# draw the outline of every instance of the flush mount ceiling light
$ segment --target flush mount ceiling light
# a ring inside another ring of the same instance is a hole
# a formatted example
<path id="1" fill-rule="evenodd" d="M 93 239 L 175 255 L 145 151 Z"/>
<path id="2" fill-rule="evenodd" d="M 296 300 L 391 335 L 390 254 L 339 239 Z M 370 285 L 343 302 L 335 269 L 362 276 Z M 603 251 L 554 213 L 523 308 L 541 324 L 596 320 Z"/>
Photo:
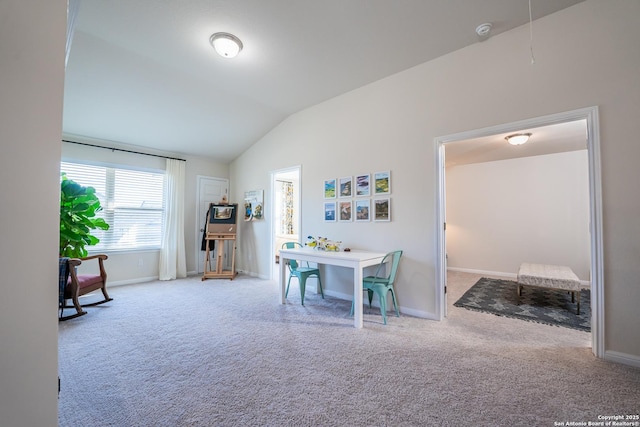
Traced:
<path id="1" fill-rule="evenodd" d="M 533 134 L 529 133 L 516 133 L 518 134 L 514 134 L 506 136 L 505 138 L 510 144 L 515 145 L 521 145 L 527 142 L 531 136 Z"/>
<path id="2" fill-rule="evenodd" d="M 218 54 L 225 58 L 232 58 L 236 56 L 242 49 L 243 45 L 239 38 L 231 34 L 223 32 L 219 32 L 211 35 L 210 40 L 211 44 Z"/>

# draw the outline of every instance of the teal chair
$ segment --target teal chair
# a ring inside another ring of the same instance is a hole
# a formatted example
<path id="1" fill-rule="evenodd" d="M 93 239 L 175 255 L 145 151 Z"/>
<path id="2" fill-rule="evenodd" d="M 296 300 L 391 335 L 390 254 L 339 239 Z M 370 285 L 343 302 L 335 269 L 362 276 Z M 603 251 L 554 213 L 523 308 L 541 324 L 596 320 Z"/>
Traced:
<path id="1" fill-rule="evenodd" d="M 288 260 L 288 268 L 290 273 L 286 290 L 285 297 L 288 295 L 291 278 L 295 276 L 298 279 L 300 288 L 301 300 L 302 305 L 304 305 L 304 301 L 307 278 L 314 276 L 317 277 L 322 297 L 324 300 L 324 295 L 321 282 L 319 269 L 310 267 L 307 261 L 305 266 L 300 265 L 296 260 Z M 282 246 L 283 249 L 293 249 L 297 247 L 303 247 L 299 242 L 285 242 Z"/>
<path id="2" fill-rule="evenodd" d="M 384 324 L 387 325 L 387 293 L 391 293 L 393 303 L 397 318 L 399 314 L 395 292 L 393 285 L 395 280 L 400 259 L 403 253 L 402 249 L 391 252 L 387 253 L 381 262 L 378 266 L 374 275 L 363 278 L 363 290 L 368 291 L 369 308 L 371 305 L 374 293 L 378 295 L 379 299 L 380 310 L 382 315 Z M 391 262 L 391 267 L 388 276 L 383 276 L 386 269 L 385 263 Z M 354 310 L 354 301 L 352 301 L 351 312 L 351 316 L 353 316 Z"/>

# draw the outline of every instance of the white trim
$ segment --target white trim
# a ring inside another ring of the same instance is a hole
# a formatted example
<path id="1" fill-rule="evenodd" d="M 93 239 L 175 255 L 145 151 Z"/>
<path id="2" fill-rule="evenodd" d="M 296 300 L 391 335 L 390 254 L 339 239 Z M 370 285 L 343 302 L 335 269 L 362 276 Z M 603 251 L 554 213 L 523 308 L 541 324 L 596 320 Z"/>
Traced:
<path id="1" fill-rule="evenodd" d="M 430 320 L 440 320 L 435 317 L 433 313 L 414 309 L 405 307 L 398 305 L 398 308 L 401 316 L 406 315 L 425 319 Z M 354 298 L 352 294 L 347 294 L 340 292 L 325 289 L 324 292 L 325 296 L 329 296 L 348 301 L 350 301 Z M 379 309 L 379 303 L 375 297 L 372 302 L 372 306 Z M 364 297 L 362 302 L 368 304 L 368 302 Z M 394 314 L 388 316 L 395 316 L 395 312 Z"/>
<path id="2" fill-rule="evenodd" d="M 270 280 L 270 279 L 267 275 L 263 275 L 253 272 L 251 272 L 243 270 L 237 270 L 237 273 L 240 274 L 251 277 L 258 278 L 264 280 Z"/>
<path id="3" fill-rule="evenodd" d="M 442 321 L 447 314 L 447 304 L 446 293 L 447 279 L 446 232 L 445 228 L 446 214 L 445 155 L 444 141 L 439 141 L 437 137 L 434 144 L 436 164 L 436 221 L 435 225 L 436 233 L 436 260 L 435 271 L 436 277 L 435 294 L 436 302 L 435 319 Z"/>
<path id="4" fill-rule="evenodd" d="M 271 179 L 271 193 L 270 198 L 271 214 L 269 222 L 270 234 L 270 243 L 269 260 L 270 270 L 269 275 L 266 279 L 275 280 L 277 275 L 275 264 L 276 249 L 275 246 L 276 233 L 274 223 L 276 205 L 275 207 L 275 182 L 278 174 L 289 172 L 298 172 L 298 180 L 297 184 L 298 188 L 298 195 L 295 208 L 298 213 L 297 233 L 300 239 L 302 238 L 302 168 L 300 164 L 289 167 L 270 171 Z M 263 278 L 263 276 L 259 276 L 258 277 Z"/>
<path id="5" fill-rule="evenodd" d="M 442 225 L 446 219 L 445 210 L 445 179 L 444 144 L 468 139 L 481 137 L 578 120 L 587 120 L 587 138 L 590 204 L 591 262 L 591 295 L 592 317 L 591 333 L 592 337 L 592 350 L 595 356 L 601 358 L 605 358 L 604 323 L 603 256 L 602 229 L 602 194 L 601 186 L 599 118 L 598 107 L 594 106 L 485 128 L 434 138 L 436 166 L 436 244 L 436 314 L 438 319 L 442 320 L 446 309 L 446 297 L 444 293 L 444 285 L 446 278 L 446 248 L 445 233 Z"/>
<path id="6" fill-rule="evenodd" d="M 157 276 L 140 277 L 132 279 L 121 280 L 117 281 L 113 281 L 107 280 L 107 288 L 114 287 L 128 285 L 136 284 L 155 281 L 159 281 L 159 276 L 155 275 Z"/>
<path id="7" fill-rule="evenodd" d="M 517 279 L 517 274 L 513 273 L 499 272 L 471 269 L 455 267 L 447 267 L 447 271 L 451 271 L 484 275 L 491 276 L 496 276 L 503 277 L 509 279 Z M 581 286 L 586 289 L 589 289 L 591 286 L 591 282 L 586 280 L 580 280 Z"/>
<path id="8" fill-rule="evenodd" d="M 639 368 L 640 368 L 640 357 L 638 356 L 628 354 L 609 350 L 605 352 L 604 359 L 608 361 L 614 362 Z"/>
<path id="9" fill-rule="evenodd" d="M 516 279 L 518 274 L 513 273 L 499 272 L 482 270 L 472 269 L 453 267 L 447 267 L 447 271 L 452 271 L 468 273 L 484 275 L 491 276 L 496 276 L 503 277 L 511 279 Z"/>
<path id="10" fill-rule="evenodd" d="M 589 157 L 589 183 L 590 205 L 591 258 L 591 293 L 592 315 L 592 339 L 593 351 L 596 356 L 602 359 L 605 355 L 604 322 L 605 317 L 604 306 L 603 244 L 602 227 L 602 200 L 600 148 L 599 115 L 598 106 L 583 110 L 587 120 L 587 130 L 588 134 L 587 141 Z"/>

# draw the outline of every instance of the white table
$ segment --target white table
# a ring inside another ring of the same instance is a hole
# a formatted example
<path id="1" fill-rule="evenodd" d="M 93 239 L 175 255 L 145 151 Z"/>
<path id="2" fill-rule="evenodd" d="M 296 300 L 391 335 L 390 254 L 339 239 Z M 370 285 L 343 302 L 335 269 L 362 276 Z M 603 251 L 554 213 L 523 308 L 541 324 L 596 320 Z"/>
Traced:
<path id="1" fill-rule="evenodd" d="M 386 254 L 382 253 L 357 250 L 335 252 L 318 250 L 306 247 L 295 249 L 280 249 L 280 303 L 284 305 L 287 277 L 286 260 L 291 260 L 306 261 L 321 264 L 339 266 L 352 268 L 354 273 L 353 279 L 354 283 L 354 326 L 357 328 L 363 328 L 363 293 L 362 289 L 363 275 L 364 268 L 369 266 L 378 265 L 382 260 Z"/>

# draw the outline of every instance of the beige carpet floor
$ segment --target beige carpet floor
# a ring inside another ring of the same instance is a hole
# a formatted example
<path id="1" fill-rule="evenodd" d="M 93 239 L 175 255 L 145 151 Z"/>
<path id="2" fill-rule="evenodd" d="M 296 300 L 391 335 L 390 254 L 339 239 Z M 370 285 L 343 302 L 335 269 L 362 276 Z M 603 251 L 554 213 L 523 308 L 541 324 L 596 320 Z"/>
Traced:
<path id="1" fill-rule="evenodd" d="M 383 326 L 378 309 L 365 309 L 364 328 L 356 331 L 349 316 L 350 302 L 308 293 L 301 307 L 297 287 L 293 286 L 286 305 L 279 304 L 277 283 L 241 276 L 233 280 L 201 280 L 197 276 L 182 280 L 113 287 L 110 292 L 113 302 L 87 309 L 88 314 L 59 324 L 59 370 L 62 387 L 59 398 L 59 426 L 553 426 L 555 422 L 596 422 L 601 415 L 632 414 L 640 413 L 640 370 L 600 360 L 592 356 L 588 333 L 470 311 L 452 305 L 480 276 L 453 272 L 449 278 L 448 317 L 440 322 L 390 314 L 388 325 Z M 402 306 L 402 289 L 397 292 Z"/>

